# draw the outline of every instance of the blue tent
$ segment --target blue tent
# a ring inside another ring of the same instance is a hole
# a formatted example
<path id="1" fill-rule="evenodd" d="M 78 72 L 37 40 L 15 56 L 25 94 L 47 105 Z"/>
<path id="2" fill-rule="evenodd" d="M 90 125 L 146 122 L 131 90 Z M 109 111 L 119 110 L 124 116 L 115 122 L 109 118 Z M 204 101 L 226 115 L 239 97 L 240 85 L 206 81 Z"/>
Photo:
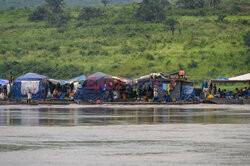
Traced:
<path id="1" fill-rule="evenodd" d="M 101 72 L 97 72 L 87 77 L 87 78 L 83 83 L 77 90 L 75 94 L 75 100 L 78 101 L 84 101 L 84 102 L 100 100 L 103 101 L 110 101 L 112 100 L 112 96 L 113 94 L 111 89 L 108 89 L 108 90 L 104 88 L 106 83 L 108 79 L 113 79 L 113 77 L 107 74 Z"/>
<path id="2" fill-rule="evenodd" d="M 9 81 L 4 79 L 0 79 L 0 85 L 3 85 L 8 83 Z"/>
<path id="3" fill-rule="evenodd" d="M 16 79 L 13 84 L 13 98 L 16 99 L 26 98 L 27 96 L 27 91 L 32 91 L 32 98 L 35 100 L 45 99 L 46 97 L 47 90 L 46 89 L 46 84 L 48 77 L 34 73 L 28 73 L 26 74 L 21 76 Z M 33 89 L 29 89 L 31 85 L 33 85 Z M 21 92 L 26 92 L 25 94 Z M 26 84 L 26 88 L 25 86 Z"/>

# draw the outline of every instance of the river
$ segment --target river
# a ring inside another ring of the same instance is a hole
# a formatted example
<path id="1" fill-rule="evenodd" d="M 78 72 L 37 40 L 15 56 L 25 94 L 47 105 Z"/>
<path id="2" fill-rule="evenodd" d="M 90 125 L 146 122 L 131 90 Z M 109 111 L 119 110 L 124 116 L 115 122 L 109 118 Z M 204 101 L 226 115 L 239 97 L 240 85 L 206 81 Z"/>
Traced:
<path id="1" fill-rule="evenodd" d="M 112 106 L 108 105 L 100 106 L 81 106 L 77 105 L 61 106 L 20 106 L 0 106 L 0 166 L 17 166 L 22 165 L 29 166 L 82 165 L 130 165 L 160 165 L 164 166 L 169 165 L 179 165 L 183 166 L 190 165 L 240 165 L 250 165 L 250 105 L 194 105 L 172 106 Z"/>

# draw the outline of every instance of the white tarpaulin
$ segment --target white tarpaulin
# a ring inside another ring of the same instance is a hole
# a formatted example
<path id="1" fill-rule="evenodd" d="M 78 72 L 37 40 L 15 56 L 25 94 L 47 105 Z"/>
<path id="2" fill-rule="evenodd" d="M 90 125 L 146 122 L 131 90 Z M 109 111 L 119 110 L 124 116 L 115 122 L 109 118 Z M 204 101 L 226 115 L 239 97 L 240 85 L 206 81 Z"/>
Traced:
<path id="1" fill-rule="evenodd" d="M 21 81 L 21 94 L 23 95 L 27 95 L 27 94 L 29 91 L 33 94 L 37 94 L 39 91 L 39 82 L 41 81 Z"/>
<path id="2" fill-rule="evenodd" d="M 246 74 L 234 77 L 230 78 L 229 79 L 229 80 L 236 81 L 250 81 L 250 73 L 249 73 L 247 74 Z"/>

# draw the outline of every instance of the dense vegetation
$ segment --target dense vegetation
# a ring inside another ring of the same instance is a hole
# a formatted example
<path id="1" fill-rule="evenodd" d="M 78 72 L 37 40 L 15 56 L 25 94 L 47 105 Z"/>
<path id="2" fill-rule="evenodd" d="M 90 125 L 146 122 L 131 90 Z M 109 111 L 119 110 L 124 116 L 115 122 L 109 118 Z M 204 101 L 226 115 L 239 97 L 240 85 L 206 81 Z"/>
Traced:
<path id="1" fill-rule="evenodd" d="M 152 18 L 144 17 L 153 11 L 146 7 L 147 10 L 140 10 L 142 5 L 134 4 L 118 6 L 74 8 L 63 8 L 63 12 L 53 12 L 53 9 L 48 7 L 41 7 L 36 9 L 0 10 L 0 78 L 6 78 L 10 75 L 18 76 L 27 72 L 34 72 L 62 79 L 71 78 L 75 76 L 83 74 L 87 75 L 100 71 L 115 75 L 127 77 L 136 77 L 156 71 L 169 72 L 181 69 L 185 69 L 188 76 L 191 80 L 197 81 L 201 81 L 205 79 L 232 76 L 246 73 L 250 71 L 249 39 L 250 37 L 249 27 L 250 23 L 249 8 L 250 4 L 246 2 L 238 3 L 221 3 L 216 6 L 204 5 L 206 6 L 190 9 L 176 3 L 168 4 L 156 18 L 153 13 Z M 68 19 L 62 24 L 51 22 L 50 18 L 46 16 L 46 12 L 52 12 L 52 18 Z M 40 16 L 32 20 L 31 16 Z M 41 10 L 36 14 L 37 10 Z"/>

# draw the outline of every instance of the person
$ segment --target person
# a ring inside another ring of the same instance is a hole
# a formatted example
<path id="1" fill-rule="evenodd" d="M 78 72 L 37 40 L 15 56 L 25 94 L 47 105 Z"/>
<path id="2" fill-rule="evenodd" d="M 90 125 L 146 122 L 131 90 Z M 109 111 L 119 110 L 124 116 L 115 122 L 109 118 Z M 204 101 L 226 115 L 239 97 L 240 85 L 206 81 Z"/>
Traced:
<path id="1" fill-rule="evenodd" d="M 29 91 L 27 95 L 27 103 L 31 103 L 32 97 L 32 93 Z"/>
<path id="2" fill-rule="evenodd" d="M 54 89 L 53 94 L 52 93 L 53 98 L 57 98 L 58 94 L 58 90 L 56 89 Z"/>
<path id="3" fill-rule="evenodd" d="M 213 87 L 213 91 L 214 95 L 216 95 L 217 89 L 216 84 L 214 84 Z"/>
<path id="4" fill-rule="evenodd" d="M 221 89 L 219 87 L 218 91 L 219 95 L 221 93 Z"/>
<path id="5" fill-rule="evenodd" d="M 235 98 L 239 98 L 241 96 L 241 92 L 237 87 L 236 90 Z"/>
<path id="6" fill-rule="evenodd" d="M 225 89 L 221 91 L 221 95 L 220 96 L 221 98 L 225 98 L 226 96 L 226 89 Z"/>
<path id="7" fill-rule="evenodd" d="M 153 99 L 154 102 L 158 100 L 158 92 L 157 88 L 154 88 L 154 101 Z"/>
<path id="8" fill-rule="evenodd" d="M 246 86 L 245 89 L 243 91 L 243 96 L 246 97 L 249 95 L 248 92 L 248 90 Z"/>
<path id="9" fill-rule="evenodd" d="M 4 92 L 2 90 L 0 93 L 0 100 L 4 100 L 5 98 Z"/>

